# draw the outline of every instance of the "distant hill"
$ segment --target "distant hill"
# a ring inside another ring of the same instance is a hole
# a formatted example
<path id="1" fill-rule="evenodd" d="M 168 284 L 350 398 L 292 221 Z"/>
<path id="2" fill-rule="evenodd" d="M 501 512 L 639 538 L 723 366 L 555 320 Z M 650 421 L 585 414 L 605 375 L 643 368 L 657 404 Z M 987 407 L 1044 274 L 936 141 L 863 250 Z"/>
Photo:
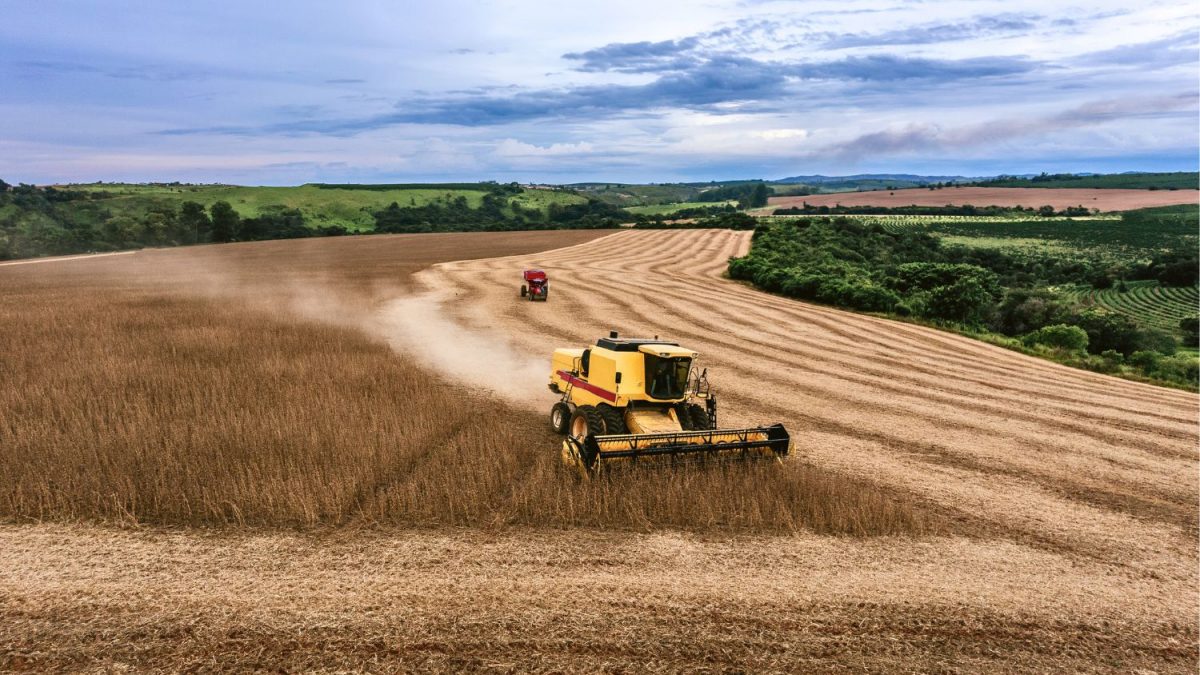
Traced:
<path id="1" fill-rule="evenodd" d="M 579 194 L 620 207 L 652 205 L 686 202 L 699 193 L 700 189 L 692 185 L 679 183 L 649 184 L 605 183 L 570 183 L 561 187 L 573 190 Z"/>
<path id="2" fill-rule="evenodd" d="M 960 176 L 901 174 L 858 174 L 845 176 L 805 175 L 794 176 L 771 181 L 775 194 L 781 196 L 793 196 L 832 193 L 902 189 L 938 184 L 959 184 L 979 179 Z"/>

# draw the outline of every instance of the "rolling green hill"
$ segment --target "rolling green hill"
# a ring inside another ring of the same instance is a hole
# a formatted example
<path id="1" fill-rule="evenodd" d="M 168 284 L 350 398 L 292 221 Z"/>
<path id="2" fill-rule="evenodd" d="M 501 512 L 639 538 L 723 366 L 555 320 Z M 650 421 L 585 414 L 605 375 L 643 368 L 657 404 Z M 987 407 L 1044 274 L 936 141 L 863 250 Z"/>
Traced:
<path id="1" fill-rule="evenodd" d="M 650 216 L 659 215 L 668 216 L 677 212 L 700 208 L 711 207 L 718 207 L 728 205 L 736 208 L 737 203 L 736 200 L 725 200 L 725 201 L 705 203 L 691 202 L 683 202 L 638 206 L 625 207 L 627 211 L 636 215 L 645 215 Z"/>
<path id="2" fill-rule="evenodd" d="M 0 184 L 0 259 L 110 251 L 142 247 L 384 232 L 388 233 L 614 227 L 630 216 L 620 209 L 563 189 L 524 188 L 518 184 L 475 183 L 383 185 L 310 184 L 294 187 L 253 187 L 217 184 L 196 185 L 175 183 L 133 184 L 100 183 L 75 185 L 40 186 Z"/>
<path id="3" fill-rule="evenodd" d="M 470 208 L 478 208 L 488 189 L 488 184 L 349 185 L 311 184 L 294 187 L 164 184 L 99 184 L 60 186 L 65 189 L 82 190 L 104 195 L 98 202 L 116 214 L 137 216 L 161 207 L 176 207 L 184 201 L 193 201 L 208 207 L 219 201 L 226 201 L 243 217 L 255 217 L 274 207 L 298 209 L 310 227 L 340 226 L 350 231 L 371 231 L 374 226 L 373 212 L 386 207 L 394 202 L 402 207 L 421 206 L 465 197 Z M 586 199 L 567 191 L 525 189 L 505 201 L 516 201 L 522 208 L 546 211 L 550 204 L 580 204 Z"/>
<path id="4" fill-rule="evenodd" d="M 644 206 L 686 202 L 700 192 L 699 188 L 684 184 L 652 184 L 580 183 L 565 186 L 581 194 L 619 207 Z"/>

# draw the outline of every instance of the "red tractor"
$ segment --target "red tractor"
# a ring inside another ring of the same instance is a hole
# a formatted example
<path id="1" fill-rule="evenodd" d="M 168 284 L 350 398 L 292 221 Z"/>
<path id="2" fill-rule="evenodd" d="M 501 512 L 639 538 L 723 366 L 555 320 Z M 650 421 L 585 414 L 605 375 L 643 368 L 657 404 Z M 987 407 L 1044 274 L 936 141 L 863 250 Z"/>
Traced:
<path id="1" fill-rule="evenodd" d="M 521 297 L 531 300 L 548 300 L 548 278 L 545 272 L 541 270 L 533 269 L 524 271 L 523 276 L 525 283 L 521 287 Z"/>

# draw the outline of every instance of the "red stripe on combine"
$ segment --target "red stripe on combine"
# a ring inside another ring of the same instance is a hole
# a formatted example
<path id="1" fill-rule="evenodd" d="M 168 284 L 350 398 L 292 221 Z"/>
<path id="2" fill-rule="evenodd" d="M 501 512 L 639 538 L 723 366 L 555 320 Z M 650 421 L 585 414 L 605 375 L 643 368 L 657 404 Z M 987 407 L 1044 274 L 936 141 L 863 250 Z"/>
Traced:
<path id="1" fill-rule="evenodd" d="M 577 387 L 594 394 L 608 401 L 615 402 L 617 395 L 599 387 L 592 385 L 585 381 L 568 373 L 567 371 L 559 370 L 557 372 L 560 377 L 573 386 Z"/>

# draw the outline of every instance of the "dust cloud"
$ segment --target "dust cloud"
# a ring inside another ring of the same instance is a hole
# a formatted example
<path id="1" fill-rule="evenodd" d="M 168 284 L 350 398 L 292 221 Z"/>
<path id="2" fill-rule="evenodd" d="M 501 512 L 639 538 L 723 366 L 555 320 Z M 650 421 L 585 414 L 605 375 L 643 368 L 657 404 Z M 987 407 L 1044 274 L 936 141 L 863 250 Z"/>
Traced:
<path id="1" fill-rule="evenodd" d="M 531 396 L 531 392 L 546 392 L 549 365 L 546 359 L 538 359 L 519 353 L 502 335 L 472 330 L 448 317 L 440 294 L 432 290 L 397 298 L 386 302 L 378 313 L 372 331 L 384 337 L 394 350 L 418 358 L 423 365 L 470 386 L 481 388 L 503 397 L 520 406 L 535 410 L 547 408 L 542 396 Z"/>
<path id="2" fill-rule="evenodd" d="M 471 328 L 448 314 L 444 296 L 427 282 L 407 287 L 392 280 L 374 281 L 363 288 L 322 269 L 320 262 L 299 270 L 277 268 L 278 256 L 251 262 L 225 258 L 218 249 L 198 249 L 185 251 L 163 250 L 129 252 L 117 257 L 88 256 L 97 260 L 86 265 L 37 265 L 49 275 L 86 278 L 89 284 L 105 281 L 156 293 L 165 291 L 217 301 L 227 305 L 232 302 L 251 311 L 355 330 L 385 343 L 396 353 L 411 357 L 423 367 L 471 387 L 485 390 L 527 409 L 543 411 L 550 407 L 547 386 L 549 359 L 532 357 L 519 352 L 502 333 Z M 243 248 L 242 252 L 254 252 L 255 248 Z"/>

